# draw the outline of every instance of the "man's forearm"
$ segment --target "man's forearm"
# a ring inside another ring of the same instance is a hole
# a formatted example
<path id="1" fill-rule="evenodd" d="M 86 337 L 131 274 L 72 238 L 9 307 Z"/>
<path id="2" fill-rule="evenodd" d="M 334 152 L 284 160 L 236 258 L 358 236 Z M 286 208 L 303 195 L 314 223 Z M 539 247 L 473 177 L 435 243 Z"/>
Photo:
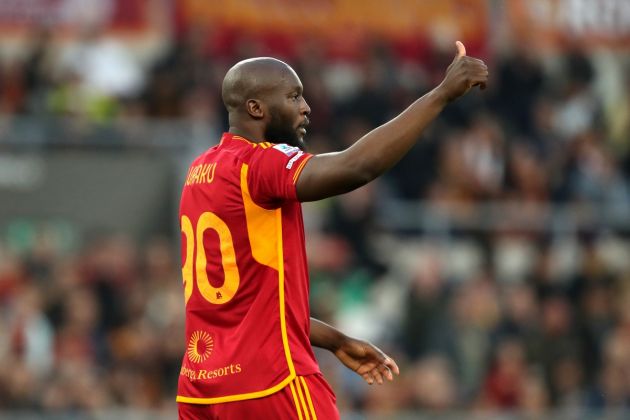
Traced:
<path id="1" fill-rule="evenodd" d="M 371 181 L 393 166 L 411 149 L 427 126 L 434 120 L 449 102 L 464 94 L 474 86 L 485 87 L 488 74 L 486 65 L 479 59 L 466 56 L 465 46 L 457 41 L 457 53 L 452 63 L 447 69 L 444 79 L 438 86 L 418 100 L 393 119 L 368 133 L 351 146 L 340 152 L 320 154 L 310 159 L 302 171 L 297 183 L 297 196 L 300 201 L 313 201 L 351 191 Z"/>
<path id="2" fill-rule="evenodd" d="M 396 164 L 413 146 L 424 129 L 436 118 L 448 102 L 439 87 L 417 100 L 395 118 L 371 131 L 344 151 L 317 155 L 312 158 L 300 177 L 297 188 L 300 201 L 311 201 L 348 192 L 369 182 Z"/>
<path id="3" fill-rule="evenodd" d="M 363 170 L 367 172 L 367 180 L 372 180 L 386 171 L 399 161 L 411 148 L 425 129 L 441 112 L 448 102 L 444 94 L 439 86 L 417 100 L 397 116 L 388 122 L 376 128 L 364 136 L 342 153 L 351 156 L 347 162 L 360 162 L 363 166 Z"/>
<path id="4" fill-rule="evenodd" d="M 309 337 L 311 345 L 329 350 L 333 352 L 338 349 L 343 341 L 346 337 L 345 335 L 333 327 L 312 317 L 310 319 L 310 333 Z"/>

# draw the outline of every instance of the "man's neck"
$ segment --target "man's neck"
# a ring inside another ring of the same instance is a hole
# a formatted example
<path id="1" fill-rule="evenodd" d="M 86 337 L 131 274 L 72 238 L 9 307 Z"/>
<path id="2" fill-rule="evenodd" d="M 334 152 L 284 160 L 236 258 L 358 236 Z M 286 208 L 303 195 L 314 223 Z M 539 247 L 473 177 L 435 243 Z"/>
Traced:
<path id="1" fill-rule="evenodd" d="M 264 137 L 262 133 L 257 130 L 253 130 L 240 126 L 238 127 L 234 126 L 230 126 L 228 132 L 235 135 L 240 136 L 254 143 L 264 142 Z"/>

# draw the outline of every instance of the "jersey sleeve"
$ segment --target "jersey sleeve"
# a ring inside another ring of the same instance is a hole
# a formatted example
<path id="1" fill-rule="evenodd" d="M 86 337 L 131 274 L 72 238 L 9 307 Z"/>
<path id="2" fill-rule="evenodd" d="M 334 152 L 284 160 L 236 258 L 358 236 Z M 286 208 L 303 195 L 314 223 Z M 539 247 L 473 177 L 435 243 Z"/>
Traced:
<path id="1" fill-rule="evenodd" d="M 305 152 L 296 147 L 285 144 L 268 145 L 268 147 L 260 146 L 250 162 L 250 167 L 248 177 L 248 184 L 252 198 L 259 204 L 265 207 L 274 208 L 281 206 L 285 201 L 297 201 L 296 183 L 304 166 L 313 155 Z"/>

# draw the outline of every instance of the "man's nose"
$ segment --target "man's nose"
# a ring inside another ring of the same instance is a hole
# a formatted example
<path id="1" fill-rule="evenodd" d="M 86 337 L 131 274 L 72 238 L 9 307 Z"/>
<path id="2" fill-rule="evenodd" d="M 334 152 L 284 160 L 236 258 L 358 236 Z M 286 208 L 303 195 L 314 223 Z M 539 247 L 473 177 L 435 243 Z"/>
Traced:
<path id="1" fill-rule="evenodd" d="M 301 111 L 303 114 L 308 115 L 311 113 L 311 109 L 308 104 L 304 98 L 302 98 L 302 102 Z"/>

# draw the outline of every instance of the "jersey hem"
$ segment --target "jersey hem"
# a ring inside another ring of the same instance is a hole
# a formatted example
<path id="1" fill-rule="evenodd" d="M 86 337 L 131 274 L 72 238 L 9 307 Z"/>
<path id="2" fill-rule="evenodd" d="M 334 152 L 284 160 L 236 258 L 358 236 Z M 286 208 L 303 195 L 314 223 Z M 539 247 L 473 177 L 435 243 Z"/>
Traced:
<path id="1" fill-rule="evenodd" d="M 265 390 L 242 394 L 235 394 L 226 396 L 218 397 L 205 398 L 189 397 L 177 395 L 176 402 L 179 402 L 195 404 L 214 404 L 228 402 L 238 401 L 263 397 L 276 393 L 286 387 L 291 381 L 297 377 L 295 373 L 291 374 L 280 383 L 270 388 L 265 389 Z"/>

